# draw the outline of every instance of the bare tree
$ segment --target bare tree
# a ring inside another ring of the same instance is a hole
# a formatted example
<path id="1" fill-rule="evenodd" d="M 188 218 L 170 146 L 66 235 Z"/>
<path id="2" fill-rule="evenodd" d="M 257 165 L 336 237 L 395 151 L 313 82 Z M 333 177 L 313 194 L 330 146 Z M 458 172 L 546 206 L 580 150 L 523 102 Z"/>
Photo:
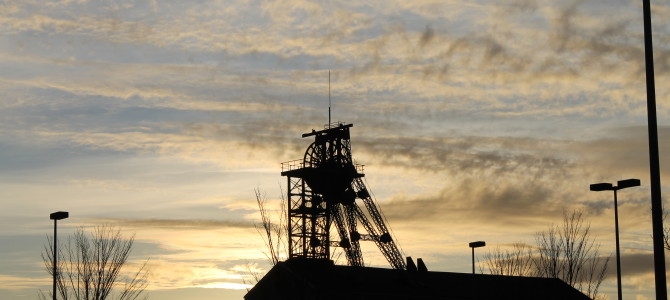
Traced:
<path id="1" fill-rule="evenodd" d="M 280 206 L 274 215 L 268 207 L 267 197 L 259 188 L 255 188 L 254 191 L 261 218 L 260 222 L 254 225 L 257 231 L 265 243 L 265 247 L 262 251 L 272 266 L 276 265 L 280 260 L 288 251 L 288 227 L 287 204 L 282 190 Z M 256 270 L 252 270 L 251 265 L 247 265 L 246 269 L 242 278 L 244 283 L 248 286 L 254 285 L 262 278 L 262 274 Z M 249 286 L 246 291 L 250 291 Z"/>
<path id="2" fill-rule="evenodd" d="M 286 210 L 286 201 L 282 191 L 280 208 L 275 219 L 277 220 L 275 223 L 271 214 L 267 207 L 267 198 L 257 187 L 254 191 L 261 216 L 261 223 L 256 224 L 255 227 L 265 242 L 266 250 L 268 250 L 263 252 L 273 266 L 279 262 L 282 255 L 287 252 L 287 240 L 288 228 Z"/>
<path id="3" fill-rule="evenodd" d="M 119 229 L 115 229 L 109 226 L 97 226 L 89 234 L 82 228 L 77 229 L 73 235 L 69 237 L 64 245 L 59 245 L 59 252 L 57 284 L 57 292 L 61 299 L 80 299 L 103 300 L 112 297 L 121 300 L 147 299 L 144 293 L 148 283 L 147 260 L 134 272 L 123 272 L 133 247 L 134 235 L 126 239 L 121 234 Z M 44 247 L 42 258 L 49 274 L 53 277 L 53 240 L 48 237 L 48 243 Z M 39 295 L 40 299 L 49 299 L 53 297 L 50 291 L 46 293 L 40 291 Z"/>
<path id="4" fill-rule="evenodd" d="M 243 282 L 246 286 L 247 293 L 248 292 L 249 292 L 253 286 L 261 280 L 263 275 L 262 273 L 255 269 L 253 269 L 251 265 L 247 264 L 245 267 L 244 274 L 242 277 Z"/>
<path id="5" fill-rule="evenodd" d="M 513 244 L 512 249 L 503 250 L 498 247 L 484 255 L 484 258 L 486 267 L 491 274 L 499 275 L 522 276 L 529 276 L 534 272 L 533 268 L 532 249 L 525 244 L 517 242 Z"/>
<path id="6" fill-rule="evenodd" d="M 538 256 L 536 260 L 536 276 L 558 278 L 586 294 L 593 299 L 597 299 L 600 286 L 605 277 L 609 257 L 599 257 L 599 246 L 591 236 L 590 224 L 584 224 L 582 212 L 576 210 L 571 213 L 564 213 L 562 226 L 551 226 L 549 230 L 538 233 L 536 239 L 538 246 Z"/>
<path id="7" fill-rule="evenodd" d="M 485 255 L 487 269 L 490 274 L 521 276 L 534 276 L 560 279 L 582 292 L 593 299 L 599 299 L 598 290 L 605 277 L 609 257 L 600 257 L 599 252 L 599 246 L 591 236 L 590 224 L 584 224 L 582 212 L 577 211 L 570 213 L 564 213 L 562 225 L 552 225 L 548 230 L 541 232 L 536 235 L 537 246 L 535 252 L 532 248 L 527 248 L 524 244 L 516 243 L 511 250 L 501 250 L 499 247 Z"/>

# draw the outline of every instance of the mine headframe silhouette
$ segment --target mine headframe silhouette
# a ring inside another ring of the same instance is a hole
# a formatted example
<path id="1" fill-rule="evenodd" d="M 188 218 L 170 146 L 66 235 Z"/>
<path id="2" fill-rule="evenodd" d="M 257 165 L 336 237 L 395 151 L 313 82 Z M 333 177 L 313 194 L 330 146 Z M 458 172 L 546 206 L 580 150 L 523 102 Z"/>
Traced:
<path id="1" fill-rule="evenodd" d="M 410 256 L 405 262 L 385 223 L 384 218 L 364 182 L 363 169 L 352 160 L 349 128 L 353 125 L 339 123 L 326 125 L 323 130 L 303 134 L 303 137 L 314 137 L 314 141 L 306 150 L 303 159 L 282 163 L 282 176 L 287 176 L 288 192 L 288 239 L 289 257 L 287 261 L 277 262 L 267 274 L 243 297 L 247 300 L 290 299 L 300 300 L 381 299 L 397 299 L 408 300 L 431 299 L 456 300 L 468 299 L 563 300 L 590 300 L 587 296 L 558 279 L 428 271 L 421 258 L 415 265 Z M 365 267 L 359 241 L 373 241 L 394 269 Z M 349 266 L 335 265 L 331 259 L 330 247 L 340 247 L 344 250 Z M 335 227 L 331 238 L 330 227 Z"/>
<path id="2" fill-rule="evenodd" d="M 354 124 L 337 123 L 327 124 L 323 130 L 303 134 L 302 138 L 314 136 L 314 141 L 307 149 L 302 159 L 282 163 L 281 175 L 287 177 L 288 207 L 288 241 L 289 259 L 308 260 L 330 260 L 331 252 L 329 247 L 341 247 L 344 251 L 349 265 L 363 267 L 364 262 L 359 241 L 373 241 L 394 269 L 406 269 L 405 261 L 390 233 L 383 216 L 362 179 L 364 175 L 362 166 L 354 163 L 352 159 L 349 128 Z M 333 222 L 340 240 L 331 240 L 330 229 Z M 363 230 L 359 230 L 359 223 Z"/>

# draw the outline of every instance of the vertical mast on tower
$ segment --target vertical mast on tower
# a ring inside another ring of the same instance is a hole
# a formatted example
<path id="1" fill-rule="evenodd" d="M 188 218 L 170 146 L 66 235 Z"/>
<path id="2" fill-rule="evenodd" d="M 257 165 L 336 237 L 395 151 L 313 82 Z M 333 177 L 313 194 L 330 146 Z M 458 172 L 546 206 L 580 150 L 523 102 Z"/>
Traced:
<path id="1" fill-rule="evenodd" d="M 329 102 L 328 113 L 328 124 L 331 124 L 331 91 L 330 84 L 331 82 L 330 69 L 328 75 L 329 75 L 328 80 L 328 98 Z"/>

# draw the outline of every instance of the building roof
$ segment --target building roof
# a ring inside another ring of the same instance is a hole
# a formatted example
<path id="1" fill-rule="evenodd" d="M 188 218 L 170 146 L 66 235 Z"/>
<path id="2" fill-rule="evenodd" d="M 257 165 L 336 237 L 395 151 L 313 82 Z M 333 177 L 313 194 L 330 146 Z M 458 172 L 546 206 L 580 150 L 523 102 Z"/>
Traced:
<path id="1" fill-rule="evenodd" d="M 353 299 L 357 300 L 378 299 L 405 299 L 482 300 L 487 299 L 542 300 L 589 300 L 590 298 L 558 279 L 548 278 L 526 277 L 427 271 L 409 271 L 380 268 L 341 266 L 335 265 L 330 261 L 300 261 L 295 260 L 277 263 L 245 296 L 245 300 L 274 299 L 325 299 Z"/>

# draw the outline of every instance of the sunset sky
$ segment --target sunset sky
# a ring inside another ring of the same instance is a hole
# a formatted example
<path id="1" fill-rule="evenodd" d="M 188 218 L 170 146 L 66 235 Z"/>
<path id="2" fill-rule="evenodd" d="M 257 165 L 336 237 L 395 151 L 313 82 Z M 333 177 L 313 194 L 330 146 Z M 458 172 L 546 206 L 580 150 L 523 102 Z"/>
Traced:
<path id="1" fill-rule="evenodd" d="M 254 225 L 259 220 L 254 193 L 256 187 L 266 194 L 272 208 L 277 208 L 284 184 L 279 163 L 300 158 L 311 141 L 300 136 L 328 122 L 328 73 L 331 69 L 332 120 L 352 123 L 352 156 L 365 167 L 366 179 L 406 256 L 422 257 L 430 271 L 470 272 L 470 241 L 483 240 L 488 244 L 478 254 L 517 242 L 535 244 L 535 234 L 561 221 L 563 211 L 582 209 L 604 256 L 614 255 L 612 194 L 589 192 L 588 184 L 639 177 L 643 186 L 619 192 L 624 299 L 652 299 L 653 280 L 642 17 L 641 0 L 548 1 L 544 0 L 365 0 L 353 1 L 159 0 L 85 1 L 0 0 L 0 299 L 35 299 L 39 289 L 47 291 L 52 283 L 39 255 L 54 226 L 48 214 L 61 210 L 70 212 L 70 218 L 59 222 L 59 238 L 82 226 L 112 224 L 137 237 L 131 265 L 150 259 L 149 299 L 241 299 L 247 290 L 243 278 L 252 270 L 263 274 L 270 268 Z M 663 195 L 670 196 L 670 98 L 670 1 L 652 1 Z M 364 253 L 368 265 L 389 267 L 377 250 L 367 244 Z M 615 266 L 612 262 L 603 292 L 616 299 Z"/>

